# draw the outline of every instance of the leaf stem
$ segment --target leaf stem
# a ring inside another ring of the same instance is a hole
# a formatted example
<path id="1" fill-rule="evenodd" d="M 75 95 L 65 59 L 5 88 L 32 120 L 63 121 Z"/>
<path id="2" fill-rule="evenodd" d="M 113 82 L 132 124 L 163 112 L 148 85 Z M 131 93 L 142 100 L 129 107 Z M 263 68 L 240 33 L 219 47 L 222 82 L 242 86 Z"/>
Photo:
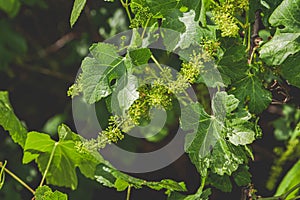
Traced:
<path id="1" fill-rule="evenodd" d="M 56 142 L 55 143 L 50 156 L 45 170 L 41 181 L 39 186 L 42 186 L 44 182 L 49 169 L 54 156 L 54 153 L 58 144 L 60 143 Z"/>
<path id="2" fill-rule="evenodd" d="M 198 190 L 198 192 L 201 191 L 202 192 L 205 185 L 206 180 L 207 176 L 203 176 L 205 177 L 201 177 L 201 184 Z"/>
<path id="3" fill-rule="evenodd" d="M 152 54 L 151 57 L 151 58 L 160 70 L 163 71 L 163 69 L 161 65 L 160 64 Z"/>
<path id="4" fill-rule="evenodd" d="M 5 160 L 4 166 L 2 162 L 0 162 L 0 167 L 13 178 L 17 181 L 23 186 L 27 189 L 34 195 L 35 193 L 35 191 L 29 186 L 20 178 L 12 172 L 6 168 L 5 169 L 6 162 Z"/>
<path id="5" fill-rule="evenodd" d="M 144 28 L 142 33 L 141 38 L 143 39 L 147 28 L 148 24 L 152 17 L 148 18 L 143 28 Z"/>
<path id="6" fill-rule="evenodd" d="M 127 191 L 127 193 L 126 200 L 130 200 L 131 186 L 132 185 L 129 185 Z"/>
<path id="7" fill-rule="evenodd" d="M 122 0 L 120 0 L 120 1 L 122 5 L 125 9 L 128 16 L 129 21 L 130 21 L 131 23 L 132 19 L 129 9 L 129 5 L 128 0 L 125 1 L 125 2 Z"/>

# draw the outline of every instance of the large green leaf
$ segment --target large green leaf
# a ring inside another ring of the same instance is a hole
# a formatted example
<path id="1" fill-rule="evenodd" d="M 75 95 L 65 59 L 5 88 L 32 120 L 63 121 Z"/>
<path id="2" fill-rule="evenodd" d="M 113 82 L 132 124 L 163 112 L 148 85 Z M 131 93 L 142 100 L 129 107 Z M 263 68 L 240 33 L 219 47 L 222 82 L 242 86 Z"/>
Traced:
<path id="1" fill-rule="evenodd" d="M 70 24 L 72 28 L 73 26 L 77 20 L 81 13 L 86 3 L 86 0 L 75 0 L 73 6 L 70 18 Z"/>
<path id="2" fill-rule="evenodd" d="M 112 93 L 112 89 L 111 82 L 113 79 L 117 79 L 121 77 L 125 72 L 124 59 L 118 55 L 116 47 L 114 45 L 103 43 L 93 44 L 90 48 L 90 50 L 92 57 L 86 57 L 83 61 L 81 66 L 82 70 L 82 77 L 83 91 L 84 99 L 90 104 L 92 104 L 107 96 Z"/>
<path id="3" fill-rule="evenodd" d="M 277 7 L 270 17 L 269 20 L 272 26 L 277 26 L 283 25 L 284 27 L 279 31 L 282 32 L 288 32 L 286 33 L 296 32 L 294 33 L 300 32 L 300 9 L 299 4 L 300 6 L 300 0 L 283 0 L 281 4 Z"/>
<path id="4" fill-rule="evenodd" d="M 217 92 L 212 101 L 212 105 L 213 115 L 208 115 L 200 104 L 196 103 L 190 105 L 182 109 L 181 124 L 182 129 L 188 131 L 193 131 L 186 136 L 185 151 L 188 153 L 191 160 L 202 176 L 207 176 L 208 168 L 210 168 L 212 172 L 222 176 L 225 174 L 230 175 L 238 169 L 239 165 L 247 161 L 247 154 L 243 147 L 244 145 L 252 143 L 256 135 L 255 130 L 255 125 L 249 121 L 250 118 L 248 113 L 244 110 L 239 110 L 238 107 L 239 102 L 233 95 L 229 95 L 225 92 Z M 241 137 L 240 130 L 248 136 L 244 138 Z M 229 139 L 232 138 L 238 137 L 240 139 Z M 197 129 L 194 128 L 198 125 Z"/>
<path id="5" fill-rule="evenodd" d="M 256 76 L 249 74 L 251 75 L 247 75 L 238 81 L 237 80 L 234 84 L 234 89 L 231 91 L 239 100 L 244 101 L 248 103 L 249 111 L 257 114 L 260 113 L 267 108 L 270 103 L 271 103 L 272 97 L 271 93 L 263 87 L 261 80 L 259 80 Z"/>
<path id="6" fill-rule="evenodd" d="M 285 61 L 288 57 L 293 55 L 300 51 L 300 38 L 299 40 L 300 33 L 300 0 L 284 0 L 275 10 L 270 17 L 269 21 L 273 27 L 278 27 L 276 32 L 273 38 L 262 47 L 260 52 L 260 56 L 267 64 L 272 65 L 279 65 Z"/>
<path id="7" fill-rule="evenodd" d="M 59 186 L 63 186 L 71 188 L 76 189 L 78 180 L 76 174 L 76 168 L 78 167 L 85 176 L 89 178 L 94 178 L 94 174 L 96 167 L 102 160 L 100 154 L 94 154 L 87 152 L 79 152 L 76 144 L 81 141 L 80 136 L 74 133 L 65 125 L 62 125 L 58 127 L 59 140 L 57 141 L 52 140 L 49 135 L 33 131 L 28 133 L 28 136 L 25 144 L 24 151 L 23 163 L 28 163 L 34 160 L 38 165 L 40 171 L 43 175 L 50 158 L 51 154 L 53 154 L 53 158 L 50 165 L 46 178 L 47 183 Z"/>
<path id="8" fill-rule="evenodd" d="M 24 147 L 27 135 L 27 130 L 16 116 L 10 103 L 9 100 L 8 92 L 4 91 L 0 91 L 0 124 L 4 129 L 4 130 L 8 131 L 14 142 L 19 144 L 22 147 Z"/>
<path id="9" fill-rule="evenodd" d="M 106 186 L 115 188 L 119 191 L 123 191 L 124 190 L 129 186 L 131 186 L 135 188 L 140 188 L 144 186 L 146 186 L 152 189 L 157 190 L 165 189 L 169 192 L 176 191 L 186 191 L 186 188 L 184 183 L 182 182 L 178 183 L 174 181 L 169 179 L 165 179 L 158 182 L 147 181 L 137 178 L 130 176 L 115 169 L 109 165 L 105 164 L 99 164 L 95 173 L 95 177 L 98 182 Z"/>

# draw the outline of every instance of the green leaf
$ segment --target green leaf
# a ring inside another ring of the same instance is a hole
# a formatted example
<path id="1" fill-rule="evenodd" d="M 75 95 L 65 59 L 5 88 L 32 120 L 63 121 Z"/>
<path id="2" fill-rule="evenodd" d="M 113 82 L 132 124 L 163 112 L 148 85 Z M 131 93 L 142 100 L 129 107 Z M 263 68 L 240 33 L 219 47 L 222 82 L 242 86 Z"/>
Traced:
<path id="1" fill-rule="evenodd" d="M 247 62 L 247 58 L 245 54 L 246 48 L 246 47 L 242 45 L 239 41 L 232 38 L 226 40 L 223 39 L 221 42 L 221 47 L 223 50 L 223 56 L 222 54 L 217 62 L 218 68 L 222 75 L 223 76 L 228 77 L 231 79 L 227 79 L 223 78 L 223 79 L 227 80 L 227 84 L 229 84 L 237 81 L 244 77 L 248 69 Z"/>
<path id="2" fill-rule="evenodd" d="M 300 10 L 299 3 L 300 5 L 300 0 L 284 0 L 274 11 L 270 17 L 269 20 L 272 26 L 278 27 L 274 36 L 270 41 L 263 45 L 260 52 L 260 56 L 267 64 L 272 65 L 279 65 L 285 61 L 288 57 L 297 53 L 300 49 L 299 39 L 300 33 Z"/>
<path id="3" fill-rule="evenodd" d="M 234 97 L 234 95 L 229 95 L 225 92 L 217 92 L 213 100 L 212 110 L 217 119 L 224 120 L 225 117 L 227 113 L 231 113 L 232 112 L 237 108 L 239 104 L 239 100 Z"/>
<path id="4" fill-rule="evenodd" d="M 95 174 L 96 181 L 106 186 L 115 188 L 119 191 L 122 191 L 126 189 L 129 185 L 137 189 L 146 186 L 150 188 L 155 190 L 159 190 L 164 189 L 170 192 L 175 191 L 186 191 L 186 188 L 183 182 L 178 183 L 174 181 L 169 179 L 165 179 L 158 182 L 147 181 L 130 176 L 115 169 L 111 166 L 107 164 L 101 164 L 97 166 L 97 168 Z"/>
<path id="5" fill-rule="evenodd" d="M 127 110 L 128 110 L 135 100 L 139 98 L 139 92 L 137 91 L 138 87 L 138 81 L 137 77 L 131 74 L 127 74 L 127 76 L 125 75 L 118 81 L 117 85 L 111 100 L 111 107 L 114 112 L 118 115 L 125 115 Z"/>
<path id="6" fill-rule="evenodd" d="M 195 11 L 193 10 L 188 11 L 190 12 L 184 13 L 183 12 L 183 17 L 180 17 L 178 18 L 180 22 L 182 22 L 185 26 L 185 32 L 181 33 L 180 36 L 179 40 L 175 48 L 179 47 L 182 49 L 188 48 L 192 43 L 199 41 L 201 34 L 199 25 L 197 21 L 194 21 L 195 17 Z"/>
<path id="7" fill-rule="evenodd" d="M 232 185 L 228 175 L 223 175 L 221 176 L 217 174 L 213 173 L 211 173 L 209 179 L 209 183 L 213 186 L 219 189 L 224 192 L 231 192 L 232 189 Z"/>
<path id="8" fill-rule="evenodd" d="M 211 195 L 211 189 L 209 188 L 203 191 L 198 191 L 194 194 L 190 195 L 183 195 L 177 192 L 172 192 L 170 196 L 169 195 L 168 200 L 209 200 L 209 196 Z"/>
<path id="9" fill-rule="evenodd" d="M 129 183 L 128 182 L 121 179 L 116 179 L 116 180 L 114 184 L 115 188 L 116 186 L 117 191 L 124 191 L 129 185 Z"/>
<path id="10" fill-rule="evenodd" d="M 73 27 L 73 26 L 77 20 L 81 13 L 86 3 L 86 0 L 75 0 L 73 6 L 70 19 L 70 26 Z"/>
<path id="11" fill-rule="evenodd" d="M 215 39 L 216 35 L 216 30 L 214 26 L 207 26 L 207 28 L 203 28 L 199 26 L 199 22 L 195 20 L 195 11 L 191 10 L 186 13 L 182 13 L 177 9 L 168 10 L 167 14 L 164 14 L 165 18 L 165 24 L 163 21 L 162 27 L 165 29 L 162 29 L 164 37 L 163 36 L 163 41 L 165 45 L 167 50 L 171 51 L 178 48 L 185 49 L 189 47 L 193 44 L 199 44 L 203 38 L 210 39 Z"/>
<path id="12" fill-rule="evenodd" d="M 246 101 L 244 102 L 248 103 L 249 109 L 249 111 L 256 114 L 260 113 L 268 107 L 272 100 L 272 96 L 270 92 L 269 91 L 264 89 L 261 80 L 257 77 L 253 75 L 246 75 L 245 77 L 234 83 L 234 87 L 236 88 L 231 91 L 240 101 Z"/>
<path id="13" fill-rule="evenodd" d="M 47 121 L 44 125 L 42 129 L 43 132 L 48 133 L 52 135 L 54 135 L 58 132 L 57 131 L 58 126 L 64 122 L 66 118 L 65 114 L 58 114 L 54 116 L 47 120 Z"/>
<path id="14" fill-rule="evenodd" d="M 250 182 L 251 184 L 251 175 L 248 170 L 249 168 L 248 166 L 244 165 L 243 165 L 239 167 L 238 170 L 233 173 L 233 176 L 234 180 L 238 186 L 245 186 L 249 184 Z"/>
<path id="15" fill-rule="evenodd" d="M 125 72 L 125 67 L 123 61 L 119 55 L 118 55 L 116 47 L 110 44 L 102 43 L 98 43 L 91 46 L 90 51 L 93 57 L 86 57 L 83 61 L 81 66 L 82 70 L 82 74 L 83 94 L 85 100 L 90 104 L 92 104 L 109 95 L 112 93 L 112 89 L 111 82 L 113 79 L 117 79 L 122 76 Z"/>
<path id="16" fill-rule="evenodd" d="M 250 119 L 249 115 L 246 111 L 237 109 L 239 101 L 232 95 L 229 95 L 225 92 L 217 92 L 212 101 L 212 105 L 213 115 L 208 115 L 200 104 L 197 103 L 191 104 L 182 109 L 182 114 L 180 123 L 183 130 L 192 131 L 192 133 L 187 134 L 185 144 L 185 151 L 188 153 L 191 160 L 202 176 L 206 176 L 209 168 L 215 173 L 221 176 L 225 174 L 230 175 L 238 169 L 239 165 L 246 162 L 248 153 L 246 151 L 242 146 L 252 142 L 252 137 L 256 136 L 255 124 L 248 121 Z M 247 138 L 240 138 L 239 142 L 233 141 L 234 143 L 227 141 L 228 136 L 236 135 L 236 132 L 241 129 L 249 131 L 251 133 L 251 137 Z"/>
<path id="17" fill-rule="evenodd" d="M 53 192 L 49 186 L 43 185 L 45 186 L 40 186 L 36 189 L 35 196 L 35 200 L 67 200 L 68 198 L 69 197 L 65 194 L 58 191 Z"/>
<path id="18" fill-rule="evenodd" d="M 269 20 L 272 26 L 278 26 L 282 25 L 286 26 L 282 29 L 280 29 L 280 32 L 300 32 L 300 21 L 299 19 L 300 15 L 299 11 L 300 11 L 299 3 L 300 5 L 300 0 L 283 0 L 281 4 L 277 7 L 270 17 Z"/>
<path id="19" fill-rule="evenodd" d="M 298 67 L 298 66 L 300 62 L 300 52 L 298 52 L 298 53 L 291 57 L 290 57 L 283 62 L 279 69 L 280 70 L 280 74 L 286 79 L 287 79 L 289 83 L 300 88 L 300 67 Z"/>
<path id="20" fill-rule="evenodd" d="M 222 176 L 225 174 L 230 175 L 235 171 L 238 169 L 239 165 L 245 162 L 246 162 L 246 154 L 239 145 L 238 147 L 237 147 L 228 142 L 223 139 L 220 139 L 215 145 L 212 152 L 211 157 L 211 168 L 213 172 L 217 174 Z"/>
<path id="21" fill-rule="evenodd" d="M 0 9 L 7 13 L 10 17 L 15 17 L 18 13 L 20 9 L 21 4 L 19 0 L 0 0 Z"/>
<path id="22" fill-rule="evenodd" d="M 300 46 L 299 39 L 300 33 L 280 33 L 276 32 L 275 36 L 271 39 L 271 41 L 266 43 L 261 49 L 260 53 L 260 57 L 269 65 L 279 65 L 283 63 L 289 56 L 296 54 L 300 50 Z"/>
<path id="23" fill-rule="evenodd" d="M 10 103 L 9 100 L 8 92 L 4 91 L 0 91 L 0 124 L 4 129 L 4 130 L 8 131 L 13 141 L 18 144 L 23 148 L 24 147 L 27 136 L 27 130 L 16 116 Z"/>
<path id="24" fill-rule="evenodd" d="M 242 126 L 240 127 L 238 126 L 234 128 L 232 135 L 229 135 L 229 140 L 232 144 L 237 145 L 235 146 L 242 145 L 251 144 L 255 139 L 255 132 Z"/>
<path id="25" fill-rule="evenodd" d="M 137 49 L 130 51 L 129 50 L 129 55 L 133 64 L 136 66 L 144 65 L 144 64 L 148 63 L 148 61 L 150 58 L 152 54 L 150 50 L 151 49 L 145 48 L 140 48 L 142 49 Z"/>
<path id="26" fill-rule="evenodd" d="M 275 196 L 281 195 L 285 193 L 295 186 L 295 185 L 300 184 L 299 178 L 300 176 L 300 161 L 299 159 L 295 165 L 289 170 L 279 185 L 276 191 Z M 290 197 L 288 198 L 296 197 L 297 192 L 293 192 L 293 194 L 288 196 Z M 299 191 L 299 189 L 296 190 Z"/>
<path id="27" fill-rule="evenodd" d="M 46 175 L 46 180 L 48 184 L 52 184 L 57 186 L 61 186 L 68 187 L 72 189 L 76 189 L 78 180 L 76 174 L 76 168 L 78 167 L 85 176 L 89 178 L 94 178 L 94 174 L 96 167 L 99 163 L 103 161 L 99 154 L 94 154 L 86 152 L 79 152 L 78 148 L 76 144 L 81 142 L 80 136 L 74 133 L 65 125 L 61 125 L 58 129 L 59 139 L 57 142 L 51 139 L 49 135 L 37 132 L 29 132 L 27 139 L 25 144 L 24 151 L 23 163 L 28 163 L 34 160 L 38 165 L 40 171 L 43 175 L 50 158 L 50 155 L 53 154 L 53 158 L 50 164 L 48 172 Z"/>

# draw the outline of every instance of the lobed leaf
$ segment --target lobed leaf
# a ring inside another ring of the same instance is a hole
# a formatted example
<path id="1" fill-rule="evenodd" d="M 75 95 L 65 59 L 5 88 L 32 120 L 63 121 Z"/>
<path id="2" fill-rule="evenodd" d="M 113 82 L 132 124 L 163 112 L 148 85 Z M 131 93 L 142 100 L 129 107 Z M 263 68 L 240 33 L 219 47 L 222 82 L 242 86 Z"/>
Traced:
<path id="1" fill-rule="evenodd" d="M 40 171 L 43 175 L 50 158 L 51 154 L 53 154 L 53 158 L 50 164 L 48 172 L 46 175 L 46 180 L 48 184 L 52 184 L 57 186 L 61 186 L 68 187 L 74 190 L 77 188 L 77 184 L 78 182 L 76 174 L 76 168 L 78 167 L 85 176 L 89 178 L 94 178 L 94 174 L 96 167 L 99 163 L 103 161 L 99 154 L 94 154 L 87 152 L 79 152 L 76 146 L 76 142 L 81 142 L 80 136 L 74 133 L 66 125 L 62 125 L 58 127 L 59 140 L 57 141 L 52 140 L 49 135 L 33 131 L 28 133 L 28 136 L 25 145 L 24 150 L 23 163 L 28 163 L 34 160 L 38 165 Z"/>
<path id="2" fill-rule="evenodd" d="M 185 144 L 185 150 L 189 155 L 190 159 L 202 176 L 206 177 L 210 171 L 214 177 L 230 175 L 237 170 L 241 164 L 246 163 L 248 159 L 248 153 L 244 146 L 253 142 L 257 134 L 256 125 L 250 121 L 250 115 L 247 111 L 238 109 L 239 100 L 232 95 L 229 95 L 225 92 L 217 92 L 212 101 L 212 105 L 213 115 L 208 115 L 199 103 L 190 104 L 182 110 L 182 114 L 180 124 L 182 129 L 187 131 L 189 130 L 193 132 L 187 134 Z M 223 185 L 212 181 L 215 185 L 219 186 Z M 227 192 L 230 188 L 220 188 Z"/>

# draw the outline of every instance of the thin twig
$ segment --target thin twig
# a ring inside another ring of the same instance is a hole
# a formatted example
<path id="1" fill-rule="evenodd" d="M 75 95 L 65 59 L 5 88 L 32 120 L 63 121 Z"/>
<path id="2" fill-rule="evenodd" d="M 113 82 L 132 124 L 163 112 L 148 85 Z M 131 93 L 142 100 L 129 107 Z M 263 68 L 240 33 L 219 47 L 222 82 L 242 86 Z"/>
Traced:
<path id="1" fill-rule="evenodd" d="M 13 178 L 17 181 L 27 189 L 34 195 L 35 195 L 35 191 L 29 186 L 21 179 L 16 175 L 12 172 L 3 166 L 2 162 L 0 162 L 0 166 L 2 169 L 3 167 L 6 173 L 7 173 Z"/>

